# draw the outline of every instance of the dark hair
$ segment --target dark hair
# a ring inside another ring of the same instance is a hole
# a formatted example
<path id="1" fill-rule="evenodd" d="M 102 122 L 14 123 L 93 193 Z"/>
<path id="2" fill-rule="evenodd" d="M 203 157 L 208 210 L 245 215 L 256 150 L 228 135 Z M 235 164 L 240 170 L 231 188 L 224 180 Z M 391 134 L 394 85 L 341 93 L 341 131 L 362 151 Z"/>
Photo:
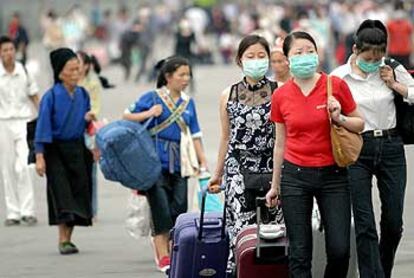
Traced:
<path id="1" fill-rule="evenodd" d="M 293 42 L 293 40 L 298 39 L 304 39 L 309 41 L 314 45 L 316 52 L 317 50 L 317 46 L 315 41 L 312 36 L 308 33 L 303 31 L 296 31 L 287 35 L 283 43 L 283 52 L 286 57 L 288 57 L 288 54 L 291 48 L 291 46 Z"/>
<path id="2" fill-rule="evenodd" d="M 57 14 L 53 11 L 55 10 L 49 10 L 47 14 L 48 17 L 54 20 L 57 19 Z"/>
<path id="3" fill-rule="evenodd" d="M 86 72 L 86 74 L 88 74 L 91 68 L 91 58 L 86 52 L 82 51 L 77 51 L 77 53 L 80 57 L 83 63 L 83 64 L 88 65 L 89 65 L 89 67 Z"/>
<path id="4" fill-rule="evenodd" d="M 0 39 L 0 48 L 4 45 L 2 44 L 11 43 L 14 45 L 14 42 L 13 41 L 10 37 L 6 36 L 1 36 Z"/>
<path id="5" fill-rule="evenodd" d="M 98 60 L 95 55 L 90 55 L 90 61 L 96 74 L 98 74 L 98 76 L 101 72 L 102 68 Z"/>
<path id="6" fill-rule="evenodd" d="M 191 67 L 189 61 L 186 59 L 182 57 L 177 56 L 173 56 L 162 60 L 158 62 L 155 66 L 155 70 L 158 71 L 156 86 L 158 88 L 160 88 L 166 85 L 167 85 L 167 81 L 166 76 L 168 74 L 173 74 L 179 67 L 184 66 L 189 66 L 190 68 L 190 75 L 192 75 L 191 71 Z"/>
<path id="7" fill-rule="evenodd" d="M 264 37 L 257 35 L 248 35 L 242 39 L 238 47 L 238 49 L 237 54 L 235 59 L 236 63 L 240 65 L 240 62 L 243 55 L 246 50 L 251 46 L 257 44 L 261 44 L 264 48 L 268 56 L 270 57 L 270 47 L 268 42 Z"/>
<path id="8" fill-rule="evenodd" d="M 364 52 L 371 49 L 375 53 L 386 53 L 387 39 L 388 36 L 386 28 L 382 22 L 378 20 L 372 20 L 368 19 L 363 21 L 357 30 L 354 36 L 355 46 L 356 44 L 356 49 L 360 52 Z"/>
<path id="9" fill-rule="evenodd" d="M 84 64 L 90 65 L 86 73 L 87 75 L 92 67 L 94 72 L 98 75 L 99 80 L 101 84 L 104 89 L 113 88 L 116 86 L 112 84 L 111 84 L 107 78 L 103 76 L 100 75 L 102 69 L 100 64 L 96 57 L 93 55 L 89 55 L 86 52 L 82 51 L 78 51 L 77 53 L 80 57 Z"/>

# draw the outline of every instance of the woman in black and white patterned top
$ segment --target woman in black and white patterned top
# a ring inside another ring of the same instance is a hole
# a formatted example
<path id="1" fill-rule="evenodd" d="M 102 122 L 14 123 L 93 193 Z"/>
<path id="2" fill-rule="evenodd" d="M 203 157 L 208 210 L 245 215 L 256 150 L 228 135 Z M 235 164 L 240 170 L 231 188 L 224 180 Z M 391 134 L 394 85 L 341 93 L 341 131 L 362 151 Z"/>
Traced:
<path id="1" fill-rule="evenodd" d="M 233 251 L 237 234 L 243 227 L 256 223 L 255 197 L 260 196 L 260 189 L 256 190 L 247 189 L 250 185 L 246 182 L 248 177 L 259 173 L 263 179 L 267 176 L 271 176 L 273 165 L 274 126 L 269 120 L 270 104 L 272 93 L 277 86 L 277 84 L 266 79 L 265 75 L 269 67 L 269 60 L 270 52 L 268 42 L 262 37 L 255 35 L 251 35 L 244 38 L 240 43 L 236 60 L 237 64 L 242 68 L 245 77 L 239 82 L 224 90 L 220 102 L 220 115 L 222 132 L 216 169 L 210 182 L 210 192 L 216 191 L 214 185 L 221 184 L 225 185 L 225 190 L 227 209 L 227 226 L 230 237 L 230 253 L 227 272 L 232 272 L 235 268 Z M 273 210 L 268 220 L 284 221 L 280 210 Z M 263 188 L 263 197 L 268 188 Z"/>

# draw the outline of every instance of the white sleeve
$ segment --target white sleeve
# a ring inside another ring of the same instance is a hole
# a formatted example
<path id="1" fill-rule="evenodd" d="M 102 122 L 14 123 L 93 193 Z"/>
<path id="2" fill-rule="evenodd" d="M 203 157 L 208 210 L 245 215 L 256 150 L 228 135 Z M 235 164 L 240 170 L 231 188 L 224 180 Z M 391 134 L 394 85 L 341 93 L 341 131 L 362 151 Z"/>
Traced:
<path id="1" fill-rule="evenodd" d="M 29 96 L 33 96 L 39 93 L 39 88 L 37 83 L 33 77 L 30 73 L 27 73 L 28 83 L 28 94 Z"/>
<path id="2" fill-rule="evenodd" d="M 408 90 L 408 93 L 406 98 L 405 99 L 408 103 L 413 104 L 414 104 L 414 79 L 408 71 L 401 65 L 395 69 L 396 79 L 396 81 L 407 86 Z"/>

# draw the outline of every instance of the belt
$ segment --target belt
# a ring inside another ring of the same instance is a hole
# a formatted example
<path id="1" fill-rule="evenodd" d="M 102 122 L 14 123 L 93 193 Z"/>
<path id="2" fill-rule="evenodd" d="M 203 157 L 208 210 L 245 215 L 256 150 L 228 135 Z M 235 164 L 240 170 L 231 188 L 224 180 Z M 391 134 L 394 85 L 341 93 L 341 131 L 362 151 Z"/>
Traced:
<path id="1" fill-rule="evenodd" d="M 383 130 L 379 130 L 381 129 L 367 131 L 362 133 L 362 136 L 367 137 L 386 137 L 395 136 L 399 135 L 397 128 L 392 128 L 394 129 Z"/>
<path id="2" fill-rule="evenodd" d="M 164 151 L 168 151 L 169 169 L 169 173 L 173 174 L 175 170 L 175 161 L 180 159 L 180 146 L 179 142 L 158 138 L 158 140 L 164 144 L 163 149 L 164 147 Z"/>

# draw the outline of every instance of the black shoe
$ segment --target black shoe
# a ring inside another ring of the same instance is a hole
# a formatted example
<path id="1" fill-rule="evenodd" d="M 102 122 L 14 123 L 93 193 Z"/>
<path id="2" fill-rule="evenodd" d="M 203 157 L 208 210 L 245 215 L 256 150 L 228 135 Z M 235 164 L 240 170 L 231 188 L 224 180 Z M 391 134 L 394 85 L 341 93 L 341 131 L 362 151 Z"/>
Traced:
<path id="1" fill-rule="evenodd" d="M 70 242 L 69 241 L 69 245 L 73 248 L 73 252 L 75 253 L 79 253 L 79 250 L 74 243 Z"/>
<path id="2" fill-rule="evenodd" d="M 59 247 L 58 248 L 61 255 L 68 255 L 78 253 L 79 251 L 75 245 L 70 242 L 66 242 L 68 241 L 59 243 Z"/>
<path id="3" fill-rule="evenodd" d="M 16 226 L 20 225 L 20 221 L 16 219 L 6 219 L 4 223 L 5 226 L 7 227 L 12 226 Z"/>
<path id="4" fill-rule="evenodd" d="M 36 217 L 32 216 L 24 216 L 21 218 L 22 224 L 29 226 L 33 226 L 36 225 L 38 221 Z"/>

